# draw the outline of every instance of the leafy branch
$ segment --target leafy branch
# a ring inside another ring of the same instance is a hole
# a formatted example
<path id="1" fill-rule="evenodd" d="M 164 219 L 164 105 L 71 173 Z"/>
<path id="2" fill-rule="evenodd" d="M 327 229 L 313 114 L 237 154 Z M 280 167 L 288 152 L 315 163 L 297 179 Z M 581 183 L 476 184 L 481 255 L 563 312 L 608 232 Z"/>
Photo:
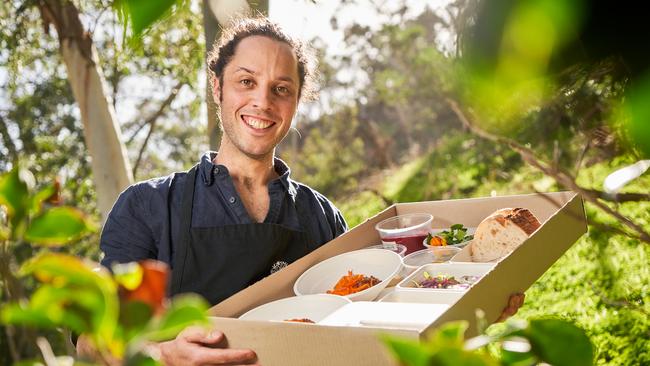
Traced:
<path id="1" fill-rule="evenodd" d="M 167 97 L 160 105 L 157 111 L 150 116 L 145 122 L 142 126 L 149 125 L 149 130 L 147 135 L 140 149 L 136 160 L 133 167 L 133 176 L 135 177 L 140 163 L 149 141 L 149 140 L 153 133 L 156 124 L 159 119 L 164 113 L 168 106 L 173 102 L 177 95 L 179 90 L 185 83 L 184 81 L 180 81 L 174 86 Z M 140 129 L 132 136 L 134 137 Z"/>
<path id="2" fill-rule="evenodd" d="M 615 218 L 632 231 L 627 233 L 627 236 L 644 242 L 650 245 L 650 234 L 642 227 L 625 216 L 607 205 L 601 200 L 607 200 L 617 202 L 636 200 L 647 200 L 650 195 L 644 194 L 635 194 L 631 193 L 622 195 L 622 199 L 612 198 L 605 193 L 596 190 L 583 188 L 577 184 L 576 179 L 569 173 L 559 168 L 557 164 L 550 163 L 536 156 L 533 150 L 522 145 L 511 139 L 490 133 L 476 126 L 462 109 L 456 101 L 450 98 L 446 98 L 446 102 L 451 109 L 464 126 L 476 135 L 484 139 L 500 144 L 508 146 L 520 155 L 523 160 L 546 175 L 551 177 L 559 184 L 580 194 L 584 199 Z"/>
<path id="3" fill-rule="evenodd" d="M 571 323 L 557 319 L 536 319 L 528 322 L 511 320 L 506 323 L 507 328 L 502 332 L 492 336 L 482 335 L 466 340 L 463 335 L 468 326 L 467 321 L 461 321 L 446 323 L 427 336 L 422 342 L 389 336 L 384 336 L 384 341 L 401 364 L 409 366 L 419 366 L 438 365 L 442 366 L 463 365 L 488 366 L 505 365 L 503 366 L 530 365 L 543 363 L 561 366 L 591 365 L 593 361 L 593 346 L 584 331 Z M 500 346 L 497 356 L 485 350 L 489 345 Z"/>
<path id="4" fill-rule="evenodd" d="M 36 345 L 47 365 L 61 364 L 45 338 L 37 337 L 32 328 L 53 329 L 64 328 L 87 336 L 94 347 L 93 360 L 104 365 L 113 364 L 112 360 L 119 359 L 130 365 L 150 365 L 156 361 L 143 354 L 145 344 L 150 341 L 159 341 L 172 338 L 187 325 L 207 323 L 207 303 L 200 297 L 184 296 L 167 303 L 165 296 L 168 268 L 162 262 L 150 261 L 114 266 L 115 277 L 96 263 L 65 254 L 49 252 L 46 248 L 57 247 L 73 242 L 95 229 L 85 215 L 75 208 L 49 204 L 56 201 L 58 192 L 54 184 L 34 193 L 35 182 L 31 173 L 16 166 L 13 170 L 0 176 L 0 280 L 3 285 L 3 303 L 0 307 L 0 322 L 6 330 L 11 358 L 17 363 L 24 357 L 33 357 Z M 16 261 L 15 248 L 27 242 L 40 252 L 20 265 Z M 27 298 L 21 277 L 33 276 L 40 284 Z M 35 348 L 26 352 L 26 346 Z"/>

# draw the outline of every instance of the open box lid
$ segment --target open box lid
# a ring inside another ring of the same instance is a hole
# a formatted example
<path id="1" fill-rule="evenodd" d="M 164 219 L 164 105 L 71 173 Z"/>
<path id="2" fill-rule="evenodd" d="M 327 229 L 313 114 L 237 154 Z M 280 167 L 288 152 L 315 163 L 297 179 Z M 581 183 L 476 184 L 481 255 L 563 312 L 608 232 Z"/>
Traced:
<path id="1" fill-rule="evenodd" d="M 471 322 L 466 337 L 476 334 L 475 310 L 481 307 L 489 323 L 495 321 L 505 306 L 510 294 L 524 291 L 538 278 L 587 230 L 584 208 L 581 198 L 573 192 L 552 193 L 400 204 L 394 205 L 282 270 L 243 290 L 210 309 L 211 314 L 221 316 L 213 318 L 214 326 L 225 333 L 230 347 L 254 349 L 263 365 L 330 365 L 337 364 L 378 365 L 396 364 L 378 335 L 388 333 L 417 339 L 426 336 L 427 331 L 449 321 L 462 319 Z M 433 227 L 443 227 L 455 223 L 474 226 L 494 211 L 506 207 L 526 207 L 539 219 L 542 225 L 532 236 L 499 263 L 422 332 L 411 330 L 325 326 L 287 322 L 271 322 L 231 319 L 258 305 L 293 295 L 292 287 L 294 282 L 307 268 L 334 255 L 376 244 L 380 241 L 374 225 L 383 219 L 400 214 L 416 212 L 427 212 L 435 215 Z"/>

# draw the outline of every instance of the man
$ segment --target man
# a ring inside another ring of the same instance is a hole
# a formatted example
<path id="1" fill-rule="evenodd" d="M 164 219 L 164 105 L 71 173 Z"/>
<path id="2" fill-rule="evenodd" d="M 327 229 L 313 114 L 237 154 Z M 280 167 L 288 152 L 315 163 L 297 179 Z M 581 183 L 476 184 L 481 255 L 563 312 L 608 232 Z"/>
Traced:
<path id="1" fill-rule="evenodd" d="M 154 258 L 168 263 L 172 269 L 171 294 L 197 292 L 215 304 L 343 233 L 347 226 L 339 210 L 326 198 L 312 189 L 290 179 L 288 166 L 275 157 L 275 149 L 288 132 L 300 98 L 309 96 L 309 85 L 313 72 L 310 61 L 300 43 L 293 40 L 267 19 L 245 19 L 225 32 L 208 61 L 212 82 L 214 100 L 218 105 L 223 134 L 219 152 L 204 155 L 199 164 L 186 173 L 180 173 L 139 183 L 130 187 L 118 198 L 103 229 L 100 245 L 105 254 L 102 265 Z M 252 350 L 220 348 L 225 338 L 223 333 L 192 326 L 180 333 L 176 339 L 151 346 L 165 365 L 244 364 L 255 362 L 256 356 Z M 521 304 L 514 304 L 514 310 L 504 311 L 504 315 L 512 315 Z"/>
<path id="2" fill-rule="evenodd" d="M 299 100 L 309 94 L 310 79 L 313 75 L 312 64 L 301 44 L 288 36 L 268 19 L 244 19 L 226 31 L 208 59 L 214 99 L 218 106 L 223 135 L 218 153 L 205 153 L 199 164 L 186 173 L 180 173 L 135 184 L 121 194 L 108 217 L 102 233 L 100 246 L 105 255 L 101 263 L 106 265 L 152 258 L 167 262 L 172 267 L 171 294 L 194 292 L 203 295 L 210 303 L 215 304 L 299 258 L 346 231 L 347 226 L 339 210 L 326 198 L 314 190 L 291 179 L 288 167 L 275 156 L 275 148 L 287 134 Z M 174 340 L 156 345 L 165 364 L 210 364 L 255 362 L 253 351 L 215 348 L 223 339 L 223 334 L 217 331 L 210 333 L 201 328 L 188 328 Z"/>

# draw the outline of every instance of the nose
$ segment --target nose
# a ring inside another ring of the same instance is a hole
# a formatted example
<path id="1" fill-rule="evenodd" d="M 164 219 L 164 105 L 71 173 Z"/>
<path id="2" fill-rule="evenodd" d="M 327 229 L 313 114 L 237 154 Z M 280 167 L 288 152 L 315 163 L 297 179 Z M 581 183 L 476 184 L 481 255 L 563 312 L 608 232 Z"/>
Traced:
<path id="1" fill-rule="evenodd" d="M 272 105 L 272 94 L 270 88 L 260 87 L 255 90 L 253 94 L 253 105 L 254 107 L 265 111 L 270 109 Z"/>

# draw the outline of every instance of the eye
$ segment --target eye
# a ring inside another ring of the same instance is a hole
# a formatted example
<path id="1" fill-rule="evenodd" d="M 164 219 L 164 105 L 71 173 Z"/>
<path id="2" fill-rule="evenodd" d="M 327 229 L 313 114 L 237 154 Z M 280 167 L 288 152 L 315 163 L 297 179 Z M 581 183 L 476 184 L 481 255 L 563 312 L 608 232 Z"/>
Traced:
<path id="1" fill-rule="evenodd" d="M 253 85 L 253 81 L 250 79 L 243 79 L 239 81 L 240 84 L 246 87 L 252 86 Z"/>
<path id="2" fill-rule="evenodd" d="M 277 86 L 275 89 L 277 94 L 285 95 L 290 94 L 290 89 L 284 86 Z"/>

